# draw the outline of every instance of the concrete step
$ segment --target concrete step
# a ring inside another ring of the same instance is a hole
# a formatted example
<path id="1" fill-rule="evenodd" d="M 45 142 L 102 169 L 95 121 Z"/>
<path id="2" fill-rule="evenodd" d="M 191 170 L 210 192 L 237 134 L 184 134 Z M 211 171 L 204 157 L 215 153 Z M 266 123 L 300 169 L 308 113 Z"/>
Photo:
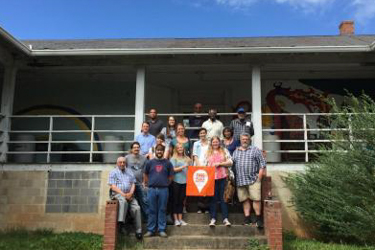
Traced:
<path id="1" fill-rule="evenodd" d="M 260 230 L 253 226 L 233 225 L 229 227 L 222 225 L 218 225 L 215 227 L 210 227 L 207 225 L 190 224 L 185 226 L 167 226 L 167 231 L 168 235 L 173 236 L 177 235 L 183 236 L 187 235 L 194 236 L 228 236 L 226 237 L 233 236 L 249 237 L 252 236 L 260 236 L 264 235 L 264 230 Z"/>
<path id="2" fill-rule="evenodd" d="M 250 237 L 227 237 L 197 236 L 186 236 L 177 235 L 173 236 L 169 236 L 168 238 L 154 237 L 144 239 L 144 249 L 249 249 L 249 241 Z M 259 236 L 251 238 L 258 239 L 261 244 L 266 244 L 267 241 L 265 236 Z"/>
<path id="3" fill-rule="evenodd" d="M 210 216 L 209 214 L 187 213 L 183 215 L 183 220 L 190 224 L 195 224 L 208 225 L 210 221 Z M 229 213 L 229 220 L 232 224 L 241 225 L 244 221 L 244 217 L 243 213 Z M 223 220 L 221 213 L 217 213 L 217 223 L 218 225 L 222 224 L 222 220 Z"/>

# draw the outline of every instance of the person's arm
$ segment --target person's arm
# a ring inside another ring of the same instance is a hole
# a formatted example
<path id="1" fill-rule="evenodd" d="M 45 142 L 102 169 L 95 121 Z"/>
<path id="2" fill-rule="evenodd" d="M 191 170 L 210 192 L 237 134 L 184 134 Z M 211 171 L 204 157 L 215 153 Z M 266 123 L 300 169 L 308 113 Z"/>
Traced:
<path id="1" fill-rule="evenodd" d="M 126 194 L 125 193 L 121 191 L 122 190 L 118 188 L 115 184 L 111 184 L 110 186 L 111 190 L 121 195 L 122 196 L 126 197 Z"/>
<path id="2" fill-rule="evenodd" d="M 198 156 L 195 155 L 193 156 L 194 160 L 195 166 L 199 166 L 200 164 Z"/>
<path id="3" fill-rule="evenodd" d="M 144 173 L 143 176 L 143 184 L 142 182 L 143 186 L 143 187 L 147 187 L 148 185 L 148 175 Z"/>
<path id="4" fill-rule="evenodd" d="M 125 196 L 124 196 L 128 201 L 129 199 L 129 201 L 133 199 L 133 196 L 135 188 L 135 184 L 133 183 L 129 192 L 125 193 Z"/>

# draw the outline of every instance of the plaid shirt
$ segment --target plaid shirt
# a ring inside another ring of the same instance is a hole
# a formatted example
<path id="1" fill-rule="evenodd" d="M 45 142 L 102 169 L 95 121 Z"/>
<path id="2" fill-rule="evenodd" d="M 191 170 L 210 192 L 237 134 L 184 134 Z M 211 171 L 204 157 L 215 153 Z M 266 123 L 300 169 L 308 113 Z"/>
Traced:
<path id="1" fill-rule="evenodd" d="M 266 167 L 266 162 L 262 154 L 261 150 L 253 146 L 249 146 L 246 150 L 242 150 L 241 151 L 242 147 L 237 148 L 234 152 L 232 158 L 234 165 L 236 169 L 236 182 L 237 186 L 241 186 L 250 185 L 254 183 L 258 178 L 259 170 Z"/>
<path id="2" fill-rule="evenodd" d="M 253 136 L 254 135 L 254 131 L 252 122 L 248 119 L 244 119 L 246 120 L 242 123 L 238 118 L 231 122 L 230 126 L 233 130 L 233 136 L 234 140 L 240 140 L 240 135 L 243 133 L 247 133 L 251 135 L 249 136 Z M 249 125 L 250 123 L 250 126 L 246 126 Z"/>
<path id="3" fill-rule="evenodd" d="M 122 192 L 127 193 L 130 191 L 132 184 L 136 181 L 131 169 L 125 168 L 124 172 L 118 168 L 120 167 L 117 167 L 111 171 L 109 175 L 108 182 L 109 185 L 114 185 L 119 188 Z"/>

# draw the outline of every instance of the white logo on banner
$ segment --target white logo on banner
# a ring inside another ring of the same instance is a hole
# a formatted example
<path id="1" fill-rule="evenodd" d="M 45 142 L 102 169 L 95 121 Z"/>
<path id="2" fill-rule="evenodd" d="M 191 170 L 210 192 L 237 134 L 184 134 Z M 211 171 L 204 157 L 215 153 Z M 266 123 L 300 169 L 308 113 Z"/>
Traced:
<path id="1" fill-rule="evenodd" d="M 202 170 L 197 170 L 193 175 L 193 180 L 199 192 L 200 193 L 207 183 L 208 181 L 208 175 L 206 171 Z"/>

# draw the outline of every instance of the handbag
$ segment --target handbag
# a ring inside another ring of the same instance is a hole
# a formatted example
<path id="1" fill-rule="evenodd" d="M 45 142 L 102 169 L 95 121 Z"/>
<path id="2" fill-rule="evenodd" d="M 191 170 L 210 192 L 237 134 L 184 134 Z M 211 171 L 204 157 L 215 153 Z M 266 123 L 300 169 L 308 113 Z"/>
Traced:
<path id="1" fill-rule="evenodd" d="M 233 171 L 231 174 L 231 169 L 228 169 L 227 182 L 224 191 L 224 197 L 223 197 L 225 202 L 227 203 L 232 202 L 235 191 L 234 178 L 232 178 L 233 176 Z"/>

